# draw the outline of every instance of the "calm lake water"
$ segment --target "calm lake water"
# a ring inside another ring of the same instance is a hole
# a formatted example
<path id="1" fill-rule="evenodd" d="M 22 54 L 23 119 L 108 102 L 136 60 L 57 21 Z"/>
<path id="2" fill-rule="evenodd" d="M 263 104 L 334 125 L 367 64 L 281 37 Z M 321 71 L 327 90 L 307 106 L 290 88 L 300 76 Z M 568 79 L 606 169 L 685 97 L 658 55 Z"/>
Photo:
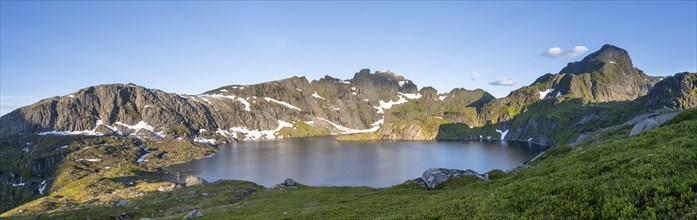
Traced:
<path id="1" fill-rule="evenodd" d="M 212 157 L 193 161 L 166 168 L 169 172 L 178 172 L 195 175 L 210 181 L 222 179 L 248 180 L 268 187 L 280 183 L 286 178 L 291 178 L 303 184 L 318 186 L 357 186 L 388 187 L 421 176 L 426 169 L 436 167 L 463 169 L 471 169 L 481 173 L 496 169 L 506 170 L 518 166 L 531 159 L 544 150 L 545 147 L 524 142 L 478 141 L 378 141 L 358 142 L 336 141 L 334 137 L 315 137 L 308 138 L 236 143 L 221 146 L 218 154 Z"/>

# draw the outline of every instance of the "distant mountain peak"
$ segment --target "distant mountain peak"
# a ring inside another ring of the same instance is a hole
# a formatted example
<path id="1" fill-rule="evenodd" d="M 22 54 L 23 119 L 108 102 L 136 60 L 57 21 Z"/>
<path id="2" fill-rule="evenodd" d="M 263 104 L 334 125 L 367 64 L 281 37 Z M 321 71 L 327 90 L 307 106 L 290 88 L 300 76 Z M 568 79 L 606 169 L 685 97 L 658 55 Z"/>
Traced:
<path id="1" fill-rule="evenodd" d="M 594 53 L 587 56 L 584 60 L 588 59 L 590 61 L 596 61 L 610 63 L 612 62 L 628 64 L 629 66 L 633 66 L 631 60 L 627 51 L 621 48 L 609 44 L 605 44 L 601 49 Z"/>
<path id="2" fill-rule="evenodd" d="M 604 44 L 599 50 L 584 57 L 581 61 L 569 63 L 566 67 L 561 70 L 560 73 L 570 73 L 575 74 L 586 73 L 590 73 L 601 70 L 605 65 L 617 65 L 624 68 L 629 69 L 633 68 L 633 64 L 630 57 L 628 52 L 625 50 L 616 46 L 609 44 Z"/>

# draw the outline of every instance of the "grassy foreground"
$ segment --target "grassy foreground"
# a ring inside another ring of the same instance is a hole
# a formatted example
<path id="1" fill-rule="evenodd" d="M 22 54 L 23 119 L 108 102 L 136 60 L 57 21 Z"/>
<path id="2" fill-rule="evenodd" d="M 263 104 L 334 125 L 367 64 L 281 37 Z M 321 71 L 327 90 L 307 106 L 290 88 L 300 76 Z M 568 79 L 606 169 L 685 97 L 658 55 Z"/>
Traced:
<path id="1" fill-rule="evenodd" d="M 542 219 L 588 219 L 607 218 L 644 219 L 649 218 L 672 219 L 697 219 L 697 116 L 697 108 L 686 111 L 660 128 L 643 132 L 639 136 L 627 137 L 627 128 L 604 134 L 602 139 L 595 139 L 571 146 L 560 146 L 551 149 L 531 164 L 532 168 L 508 175 L 499 172 L 493 180 L 487 181 L 472 179 L 452 179 L 443 189 L 428 191 L 419 187 L 412 181 L 388 188 L 350 187 L 323 187 L 301 186 L 295 189 L 284 188 L 264 189 L 248 182 L 231 181 L 179 189 L 171 193 L 157 192 L 133 199 L 128 206 L 117 208 L 110 206 L 99 207 L 88 210 L 70 210 L 45 213 L 40 218 L 82 219 L 86 217 L 101 218 L 117 216 L 124 213 L 137 217 L 157 217 L 165 219 L 180 219 L 190 210 L 196 208 L 203 212 L 201 219 L 277 219 L 281 218 L 304 219 L 434 219 L 499 219 L 503 218 Z M 25 216 L 26 219 L 34 219 L 38 216 Z M 251 191 L 257 191 L 247 197 Z"/>

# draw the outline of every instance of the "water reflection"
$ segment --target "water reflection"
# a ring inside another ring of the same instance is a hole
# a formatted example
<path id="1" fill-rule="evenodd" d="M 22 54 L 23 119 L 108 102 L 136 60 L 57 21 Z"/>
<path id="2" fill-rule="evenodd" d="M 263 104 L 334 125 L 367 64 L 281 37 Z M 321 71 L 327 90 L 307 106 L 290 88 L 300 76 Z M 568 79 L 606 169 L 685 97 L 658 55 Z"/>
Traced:
<path id="1" fill-rule="evenodd" d="M 362 186 L 385 187 L 400 183 L 420 176 L 424 170 L 434 167 L 440 167 L 462 169 L 470 169 L 480 172 L 486 172 L 493 169 L 509 169 L 521 164 L 537 155 L 544 147 L 523 142 L 479 141 L 379 141 L 357 142 L 340 142 L 331 137 L 315 137 L 309 138 L 268 141 L 235 143 L 222 146 L 220 152 L 216 156 L 169 167 L 168 171 L 188 173 L 198 176 L 210 181 L 221 179 L 236 179 L 252 181 L 262 185 L 269 186 L 279 183 L 286 178 L 292 178 L 303 184 L 327 186 Z"/>

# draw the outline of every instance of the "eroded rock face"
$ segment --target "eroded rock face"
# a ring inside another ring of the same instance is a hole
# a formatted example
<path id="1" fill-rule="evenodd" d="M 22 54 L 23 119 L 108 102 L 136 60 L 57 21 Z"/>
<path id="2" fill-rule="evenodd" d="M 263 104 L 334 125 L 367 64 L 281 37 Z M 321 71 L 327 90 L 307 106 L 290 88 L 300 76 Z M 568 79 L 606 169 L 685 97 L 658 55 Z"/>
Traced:
<path id="1" fill-rule="evenodd" d="M 684 109 L 697 107 L 697 73 L 689 73 L 685 72 L 683 73 L 679 73 L 673 76 L 670 76 L 662 80 L 654 86 L 651 92 L 646 97 L 648 107 L 655 109 L 667 108 L 672 109 Z"/>
<path id="2" fill-rule="evenodd" d="M 477 171 L 469 170 L 448 169 L 442 168 L 430 168 L 423 173 L 421 178 L 425 184 L 429 189 L 435 189 L 442 185 L 446 181 L 451 178 L 455 177 L 468 176 L 475 176 L 484 180 L 488 179 L 483 175 L 476 172 Z"/>

